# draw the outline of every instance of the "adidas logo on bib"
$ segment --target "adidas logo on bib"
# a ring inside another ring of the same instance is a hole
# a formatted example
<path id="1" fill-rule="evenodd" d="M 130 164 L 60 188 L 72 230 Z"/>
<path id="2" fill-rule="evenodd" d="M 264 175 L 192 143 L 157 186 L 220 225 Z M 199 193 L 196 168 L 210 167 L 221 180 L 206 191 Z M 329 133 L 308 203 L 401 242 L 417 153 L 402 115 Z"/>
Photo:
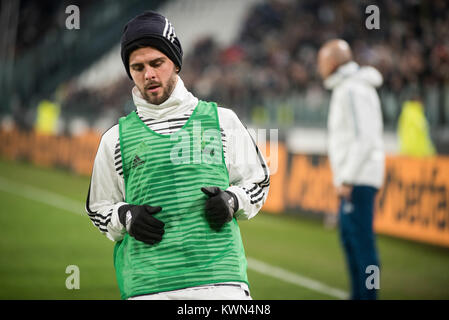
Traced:
<path id="1" fill-rule="evenodd" d="M 136 155 L 133 160 L 132 164 L 132 168 L 134 169 L 139 166 L 143 164 L 146 161 L 139 159 L 141 158 L 137 155 Z"/>

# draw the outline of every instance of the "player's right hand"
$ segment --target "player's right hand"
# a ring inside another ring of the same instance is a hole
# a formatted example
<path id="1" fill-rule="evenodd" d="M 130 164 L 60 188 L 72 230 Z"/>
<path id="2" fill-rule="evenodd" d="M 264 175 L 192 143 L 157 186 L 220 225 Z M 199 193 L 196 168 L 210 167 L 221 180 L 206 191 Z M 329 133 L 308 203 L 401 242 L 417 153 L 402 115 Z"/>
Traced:
<path id="1" fill-rule="evenodd" d="M 125 226 L 128 233 L 137 240 L 141 241 L 147 244 L 152 245 L 161 241 L 164 233 L 164 228 L 165 224 L 161 221 L 152 216 L 162 210 L 160 206 L 154 207 L 147 205 L 122 205 L 118 210 L 119 219 L 123 226 Z"/>

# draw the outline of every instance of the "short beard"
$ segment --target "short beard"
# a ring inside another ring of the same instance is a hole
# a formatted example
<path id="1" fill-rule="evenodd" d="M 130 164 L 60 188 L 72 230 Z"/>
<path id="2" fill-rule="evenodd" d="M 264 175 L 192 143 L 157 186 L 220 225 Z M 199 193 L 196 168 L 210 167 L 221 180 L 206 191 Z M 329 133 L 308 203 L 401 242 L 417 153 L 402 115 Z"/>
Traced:
<path id="1" fill-rule="evenodd" d="M 143 92 L 139 89 L 143 98 L 150 104 L 159 105 L 166 101 L 169 98 L 173 91 L 177 81 L 177 73 L 173 72 L 172 76 L 168 79 L 166 86 L 163 87 L 163 93 L 161 97 L 156 96 L 152 96 L 152 95 L 147 93 L 144 85 Z"/>

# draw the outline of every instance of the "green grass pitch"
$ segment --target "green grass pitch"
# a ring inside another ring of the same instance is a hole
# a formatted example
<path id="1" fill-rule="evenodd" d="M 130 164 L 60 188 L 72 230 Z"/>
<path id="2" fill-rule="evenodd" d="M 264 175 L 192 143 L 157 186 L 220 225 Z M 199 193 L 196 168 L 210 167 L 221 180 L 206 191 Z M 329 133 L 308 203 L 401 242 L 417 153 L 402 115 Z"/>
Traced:
<path id="1" fill-rule="evenodd" d="M 120 299 L 112 262 L 113 243 L 99 232 L 91 223 L 83 208 L 90 178 L 78 176 L 62 170 L 36 167 L 28 164 L 0 160 L 0 227 L 0 299 Z M 320 222 L 297 217 L 272 215 L 262 212 L 252 220 L 239 222 L 247 256 L 298 275 L 316 280 L 330 287 L 348 292 L 348 277 L 336 229 L 325 229 Z M 378 235 L 378 245 L 381 263 L 380 299 L 449 299 L 449 249 Z M 336 299 L 332 296 L 278 279 L 250 268 L 248 274 L 251 286 L 251 294 L 254 299 Z M 79 207 L 79 214 L 55 207 L 37 195 L 25 196 L 19 191 L 28 187 L 72 199 Z M 68 290 L 65 285 L 68 276 L 65 272 L 68 265 L 78 265 L 80 272 L 80 290 Z"/>

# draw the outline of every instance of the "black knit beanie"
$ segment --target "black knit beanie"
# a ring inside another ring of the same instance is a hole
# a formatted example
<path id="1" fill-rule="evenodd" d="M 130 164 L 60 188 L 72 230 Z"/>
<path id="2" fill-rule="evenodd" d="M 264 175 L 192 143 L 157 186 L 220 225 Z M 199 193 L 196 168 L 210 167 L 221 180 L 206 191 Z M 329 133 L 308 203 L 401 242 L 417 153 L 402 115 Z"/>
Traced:
<path id="1" fill-rule="evenodd" d="M 129 68 L 129 58 L 132 52 L 137 49 L 143 47 L 150 46 L 162 52 L 177 66 L 181 69 L 183 52 L 180 42 L 171 23 L 164 16 L 152 11 L 146 11 L 128 22 L 124 28 L 121 40 L 121 56 L 128 76 L 132 79 Z"/>

